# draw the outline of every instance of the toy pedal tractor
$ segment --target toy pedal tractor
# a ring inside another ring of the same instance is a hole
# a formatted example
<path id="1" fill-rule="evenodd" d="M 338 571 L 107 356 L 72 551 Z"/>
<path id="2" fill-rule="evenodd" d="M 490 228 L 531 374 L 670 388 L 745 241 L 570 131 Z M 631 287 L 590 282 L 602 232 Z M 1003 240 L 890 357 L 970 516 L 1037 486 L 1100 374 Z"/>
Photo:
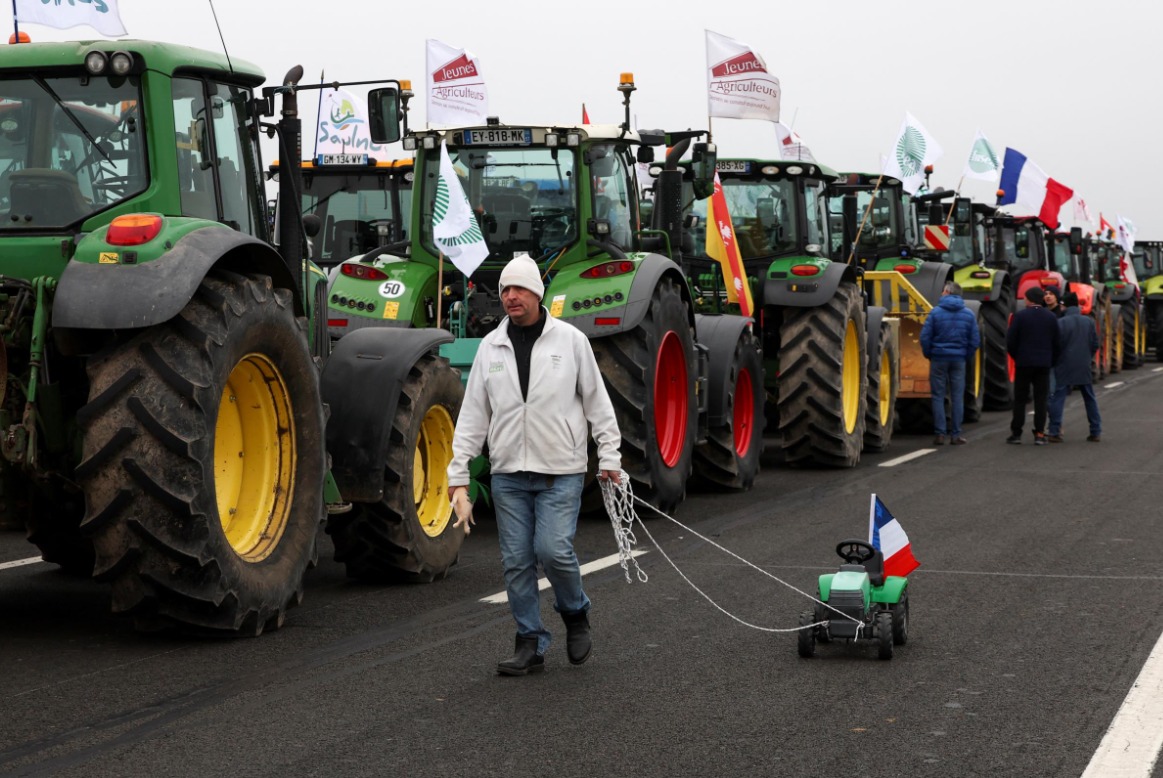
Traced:
<path id="1" fill-rule="evenodd" d="M 882 552 L 863 540 L 847 539 L 837 545 L 836 552 L 844 561 L 838 572 L 819 575 L 818 598 L 823 604 L 801 614 L 798 636 L 798 651 L 801 657 L 808 658 L 814 655 L 817 642 L 830 643 L 833 638 L 877 640 L 879 659 L 892 659 L 894 645 L 903 645 L 907 641 L 909 611 L 906 576 L 884 576 L 884 560 Z"/>

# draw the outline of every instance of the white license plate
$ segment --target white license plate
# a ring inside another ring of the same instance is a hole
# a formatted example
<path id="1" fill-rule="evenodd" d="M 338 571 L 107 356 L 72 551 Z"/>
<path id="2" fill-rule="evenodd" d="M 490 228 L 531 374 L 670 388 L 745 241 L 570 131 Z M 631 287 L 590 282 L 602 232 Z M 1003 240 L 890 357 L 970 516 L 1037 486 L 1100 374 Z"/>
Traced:
<path id="1" fill-rule="evenodd" d="M 469 130 L 463 131 L 463 145 L 532 145 L 532 134 L 531 129 L 496 128 L 494 129 Z"/>
<path id="2" fill-rule="evenodd" d="M 751 163 L 746 161 L 717 161 L 717 168 L 719 172 L 728 173 L 738 173 L 745 174 L 750 172 Z"/>
<path id="3" fill-rule="evenodd" d="M 368 165 L 368 158 L 366 154 L 352 154 L 344 153 L 342 154 L 321 154 L 317 156 L 316 163 L 321 166 L 330 165 Z"/>

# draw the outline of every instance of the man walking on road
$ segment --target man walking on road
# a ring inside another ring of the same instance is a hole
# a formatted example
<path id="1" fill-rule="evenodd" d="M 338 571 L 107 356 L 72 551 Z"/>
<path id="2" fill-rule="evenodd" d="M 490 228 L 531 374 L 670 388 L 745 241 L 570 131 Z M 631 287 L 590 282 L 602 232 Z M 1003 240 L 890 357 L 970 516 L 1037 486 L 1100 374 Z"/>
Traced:
<path id="1" fill-rule="evenodd" d="M 1049 443 L 1062 443 L 1061 429 L 1065 399 L 1072 387 L 1078 388 L 1083 398 L 1089 426 L 1088 442 L 1101 442 L 1101 419 L 1095 393 L 1092 385 L 1091 362 L 1099 347 L 1095 326 L 1089 318 L 1080 316 L 1077 295 L 1068 292 L 1063 299 L 1064 315 L 1058 322 L 1061 345 L 1061 357 L 1054 369 L 1056 385 L 1049 402 Z"/>
<path id="2" fill-rule="evenodd" d="M 1060 343 L 1057 317 L 1043 307 L 1044 293 L 1040 287 L 1032 287 L 1024 294 L 1028 305 L 1014 315 L 1007 334 L 1007 351 L 1015 363 L 1013 414 L 1011 424 L 1011 434 L 1005 442 L 1012 444 L 1020 444 L 1027 406 L 1032 388 L 1034 405 L 1034 445 L 1043 445 L 1047 443 L 1045 431 L 1050 370 L 1059 361 Z"/>
<path id="3" fill-rule="evenodd" d="M 930 360 L 930 381 L 935 438 L 934 445 L 944 445 L 946 429 L 945 396 L 949 393 L 952 409 L 949 437 L 950 445 L 961 445 L 967 442 L 962 433 L 967 362 L 980 347 L 980 336 L 975 315 L 965 307 L 960 284 L 947 282 L 938 304 L 925 320 L 920 338 L 923 355 Z"/>
<path id="4" fill-rule="evenodd" d="M 519 675 L 542 671 L 552 634 L 542 624 L 537 569 L 539 561 L 554 591 L 555 607 L 565 623 L 567 656 L 572 664 L 581 664 L 589 658 L 591 642 L 588 614 L 591 604 L 582 587 L 582 578 L 573 545 L 587 463 L 587 422 L 596 442 L 601 479 L 620 483 L 620 435 L 614 410 L 587 337 L 574 326 L 550 316 L 541 303 L 545 291 L 537 263 L 525 253 L 509 261 L 500 275 L 500 295 L 508 318 L 482 340 L 474 359 L 453 440 L 453 458 L 448 467 L 449 497 L 457 507 L 457 524 L 468 531 L 472 513 L 465 511 L 470 462 L 488 442 L 492 492 L 509 604 L 517 626 L 514 656 L 498 663 L 498 674 Z"/>

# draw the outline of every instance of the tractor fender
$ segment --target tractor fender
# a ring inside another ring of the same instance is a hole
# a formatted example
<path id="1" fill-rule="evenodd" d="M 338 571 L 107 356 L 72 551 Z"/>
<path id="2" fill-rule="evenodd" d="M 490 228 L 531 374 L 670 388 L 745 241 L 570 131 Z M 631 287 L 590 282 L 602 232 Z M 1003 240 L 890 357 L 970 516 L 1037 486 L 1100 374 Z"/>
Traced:
<path id="1" fill-rule="evenodd" d="M 873 358 L 879 358 L 878 350 L 881 323 L 887 312 L 887 308 L 880 306 L 868 306 L 866 316 L 866 352 L 871 367 Z"/>
<path id="2" fill-rule="evenodd" d="M 687 309 L 690 326 L 694 326 L 694 309 L 689 286 L 681 269 L 676 263 L 663 255 L 650 253 L 644 256 L 637 267 L 625 302 L 621 308 L 621 321 L 615 325 L 596 325 L 597 317 L 610 317 L 612 309 L 572 317 L 567 321 L 590 337 L 600 337 L 630 331 L 637 327 L 644 319 L 659 281 L 665 276 L 672 276 L 677 282 Z"/>
<path id="3" fill-rule="evenodd" d="M 877 603 L 894 604 L 898 603 L 903 596 L 908 584 L 908 578 L 901 576 L 886 576 L 883 586 L 879 587 L 874 587 L 872 591 L 872 601 Z"/>
<path id="4" fill-rule="evenodd" d="M 991 301 L 995 301 L 1001 299 L 1003 287 L 1011 284 L 1008 271 L 1000 270 L 993 275 L 989 299 Z"/>
<path id="5" fill-rule="evenodd" d="M 824 602 L 828 602 L 830 595 L 830 590 L 835 573 L 829 573 L 825 574 L 821 574 L 818 579 L 818 585 L 819 599 Z"/>
<path id="6" fill-rule="evenodd" d="M 212 267 L 221 266 L 239 273 L 261 273 L 270 276 L 275 287 L 297 289 L 297 283 L 280 255 L 269 245 L 251 236 L 223 227 L 214 226 L 196 230 L 179 239 L 172 249 L 156 259 L 138 264 L 97 264 L 69 261 L 60 278 L 53 306 L 52 327 L 66 329 L 119 330 L 145 328 L 168 321 L 182 311 Z M 294 307 L 296 315 L 303 315 L 303 301 L 295 294 Z"/>
<path id="7" fill-rule="evenodd" d="M 732 389 L 730 385 L 730 371 L 736 346 L 744 329 L 752 324 L 752 318 L 732 315 L 709 315 L 695 314 L 697 341 L 709 349 L 708 412 L 708 424 L 713 427 L 725 424 L 727 399 Z"/>
<path id="8" fill-rule="evenodd" d="M 916 271 L 905 277 L 914 286 L 927 302 L 934 306 L 938 304 L 943 290 L 946 283 L 951 280 L 954 269 L 950 263 L 926 261 L 920 264 Z M 995 275 L 995 285 L 997 280 Z"/>
<path id="9" fill-rule="evenodd" d="M 336 342 L 320 377 L 322 401 L 329 406 L 330 413 L 326 429 L 327 450 L 331 458 L 331 472 L 345 501 L 374 502 L 383 498 L 384 470 L 392 426 L 401 389 L 411 369 L 424 354 L 454 340 L 448 331 L 441 329 L 364 328 L 354 331 Z"/>
<path id="10" fill-rule="evenodd" d="M 858 284 L 857 274 L 854 268 L 846 263 L 833 261 L 827 264 L 822 275 L 806 277 L 792 276 L 785 279 L 772 278 L 769 270 L 763 282 L 763 305 L 803 308 L 822 306 L 834 297 L 840 284 L 844 282 Z"/>

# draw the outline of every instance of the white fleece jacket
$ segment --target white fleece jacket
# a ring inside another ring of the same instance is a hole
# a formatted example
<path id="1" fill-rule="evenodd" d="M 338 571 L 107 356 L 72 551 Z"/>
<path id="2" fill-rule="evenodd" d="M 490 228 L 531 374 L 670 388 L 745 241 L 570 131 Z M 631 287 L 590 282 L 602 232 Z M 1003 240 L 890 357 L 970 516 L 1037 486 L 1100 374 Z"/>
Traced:
<path id="1" fill-rule="evenodd" d="M 620 467 L 620 435 L 615 414 L 589 342 L 580 329 L 547 315 L 543 331 L 532 347 L 527 401 L 522 398 L 514 349 L 508 335 L 509 318 L 482 340 L 474 359 L 453 440 L 453 458 L 447 470 L 450 485 L 469 484 L 469 461 L 480 453 L 487 438 L 491 472 L 504 473 L 525 471 L 551 475 L 585 473 L 587 468 L 587 419 L 598 447 L 599 469 L 617 471 Z"/>

